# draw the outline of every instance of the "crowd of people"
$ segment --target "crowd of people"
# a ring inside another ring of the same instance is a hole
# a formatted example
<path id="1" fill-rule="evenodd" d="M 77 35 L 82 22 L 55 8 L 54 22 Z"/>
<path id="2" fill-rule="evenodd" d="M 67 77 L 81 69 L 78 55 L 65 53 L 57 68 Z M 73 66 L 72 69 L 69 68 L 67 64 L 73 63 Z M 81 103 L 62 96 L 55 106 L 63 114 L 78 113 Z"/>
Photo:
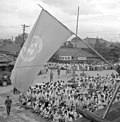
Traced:
<path id="1" fill-rule="evenodd" d="M 63 70 L 67 71 L 66 72 L 66 75 L 70 74 L 74 71 L 73 70 L 74 67 L 75 71 L 96 71 L 109 70 L 113 70 L 113 68 L 107 64 L 103 63 L 97 64 L 92 64 L 82 63 L 72 64 L 74 63 L 70 64 L 64 63 L 66 64 L 62 63 L 52 63 L 54 62 L 50 63 L 51 62 L 47 63 L 48 64 L 44 65 L 43 70 L 42 68 L 38 74 L 39 75 L 43 74 L 47 74 L 49 70 L 49 69 L 56 70 L 57 68 L 57 72 L 59 76 L 61 74 L 59 73 Z M 119 65 L 117 64 L 113 64 L 115 67 Z"/>
<path id="2" fill-rule="evenodd" d="M 25 94 L 20 94 L 19 100 L 21 104 L 21 106 L 27 109 L 30 109 L 37 114 L 42 117 L 46 119 L 52 120 L 54 122 L 71 122 L 83 116 L 76 112 L 78 108 L 83 110 L 87 110 L 91 112 L 94 112 L 105 107 L 107 105 L 108 105 L 112 97 L 116 87 L 119 81 L 118 78 L 120 76 L 112 74 L 110 75 L 102 76 L 98 74 L 96 75 L 98 76 L 87 76 L 81 77 L 81 76 L 77 78 L 75 83 L 71 84 L 62 80 L 61 80 L 54 82 L 49 82 L 39 85 L 38 84 L 29 88 L 28 92 Z M 120 92 L 118 92 L 114 102 L 116 102 L 120 100 Z"/>
<path id="3" fill-rule="evenodd" d="M 112 70 L 113 68 L 109 65 L 102 62 L 101 62 L 97 64 L 92 64 L 84 63 L 80 63 L 74 64 L 76 65 L 72 64 L 64 63 L 50 63 L 50 62 L 45 65 L 45 69 L 51 69 L 49 68 L 54 69 L 54 68 L 57 69 L 58 67 L 63 70 L 70 69 L 72 69 L 73 65 L 76 67 L 74 68 L 78 71 L 82 70 L 89 71 L 93 71 L 108 70 Z M 113 64 L 115 66 L 119 64 Z"/>

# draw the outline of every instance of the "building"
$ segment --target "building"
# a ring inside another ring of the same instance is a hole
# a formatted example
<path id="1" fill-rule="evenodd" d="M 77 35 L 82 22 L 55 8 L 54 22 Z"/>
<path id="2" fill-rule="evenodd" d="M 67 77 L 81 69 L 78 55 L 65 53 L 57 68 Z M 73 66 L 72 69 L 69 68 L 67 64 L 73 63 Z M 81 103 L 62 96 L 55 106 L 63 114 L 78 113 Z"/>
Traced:
<path id="1" fill-rule="evenodd" d="M 88 38 L 88 37 L 82 40 L 84 41 L 89 45 L 93 47 L 94 47 L 94 46 L 98 40 L 100 42 L 98 43 L 104 44 L 107 46 L 105 47 L 110 47 L 111 44 L 112 43 L 105 40 L 102 38 L 97 38 L 99 37 L 95 38 Z"/>
<path id="2" fill-rule="evenodd" d="M 98 37 L 97 38 L 88 38 L 88 37 L 82 40 L 82 39 L 79 38 L 76 38 L 77 37 L 74 38 L 71 41 L 72 44 L 73 44 L 73 46 L 78 48 L 88 48 L 88 46 L 85 43 L 87 43 L 88 45 L 94 48 L 95 43 L 96 44 L 96 41 L 99 41 L 102 44 L 106 45 L 106 47 L 110 47 L 111 44 L 111 42 L 109 42 L 101 38 L 98 38 Z M 85 41 L 83 42 L 83 41 Z M 84 43 L 84 42 L 86 42 Z"/>
<path id="3" fill-rule="evenodd" d="M 20 44 L 10 43 L 0 43 L 0 71 L 11 71 L 13 67 L 13 65 L 9 64 L 14 61 L 15 61 L 19 53 L 21 48 Z"/>
<path id="4" fill-rule="evenodd" d="M 15 60 L 19 53 L 21 49 L 21 45 L 19 44 L 13 43 L 11 44 L 7 43 L 0 46 L 0 53 L 5 54 L 8 56 L 13 60 Z"/>
<path id="5" fill-rule="evenodd" d="M 6 43 L 8 44 L 4 44 L 4 45 L 0 47 L 0 52 L 5 54 L 12 55 L 18 55 L 21 49 L 21 45 L 20 44 L 12 43 L 13 44 Z"/>
<path id="6" fill-rule="evenodd" d="M 88 62 L 94 60 L 98 59 L 96 58 L 98 57 L 90 53 L 86 52 L 79 48 L 72 48 L 62 47 L 59 49 L 58 50 L 54 55 L 53 57 L 56 61 L 61 62 L 72 63 L 74 60 L 78 62 Z"/>
<path id="7" fill-rule="evenodd" d="M 71 42 L 74 47 L 81 48 L 88 48 L 88 46 L 84 43 L 83 43 L 82 39 L 78 38 L 77 39 L 76 37 L 72 39 Z M 88 44 L 88 43 L 87 42 L 87 44 Z"/>
<path id="8" fill-rule="evenodd" d="M 9 58 L 10 57 L 5 54 L 0 53 L 0 71 L 10 70 L 9 69 L 9 64 L 12 60 L 13 59 Z"/>

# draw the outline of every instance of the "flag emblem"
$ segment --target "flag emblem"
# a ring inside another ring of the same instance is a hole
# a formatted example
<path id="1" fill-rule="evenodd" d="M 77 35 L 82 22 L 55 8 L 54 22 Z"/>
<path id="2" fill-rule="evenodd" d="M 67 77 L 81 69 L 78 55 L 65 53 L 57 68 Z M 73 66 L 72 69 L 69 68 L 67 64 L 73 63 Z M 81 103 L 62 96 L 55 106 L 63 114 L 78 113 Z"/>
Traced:
<path id="1" fill-rule="evenodd" d="M 24 46 L 23 49 L 22 49 L 20 54 L 22 59 L 26 62 L 28 62 L 32 61 L 41 50 L 42 48 L 42 41 L 39 36 L 34 36 L 31 41 L 29 46 Z"/>

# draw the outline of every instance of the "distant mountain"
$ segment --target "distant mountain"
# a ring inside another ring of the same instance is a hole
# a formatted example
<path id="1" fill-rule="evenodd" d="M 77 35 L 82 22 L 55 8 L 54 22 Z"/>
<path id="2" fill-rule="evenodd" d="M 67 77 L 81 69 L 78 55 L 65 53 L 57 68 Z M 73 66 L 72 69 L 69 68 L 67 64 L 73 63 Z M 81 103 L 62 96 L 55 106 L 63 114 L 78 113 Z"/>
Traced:
<path id="1" fill-rule="evenodd" d="M 107 46 L 105 47 L 110 47 L 110 46 L 112 43 L 105 40 L 101 38 L 90 38 L 86 37 L 88 38 L 83 39 L 83 41 L 87 43 L 89 45 L 93 47 L 94 47 L 94 46 L 96 43 L 96 41 L 99 41 L 99 43 L 103 44 L 103 43 Z M 88 46 L 81 41 L 82 39 L 74 38 L 71 40 L 71 42 L 75 47 L 75 44 L 77 48 L 88 48 Z"/>

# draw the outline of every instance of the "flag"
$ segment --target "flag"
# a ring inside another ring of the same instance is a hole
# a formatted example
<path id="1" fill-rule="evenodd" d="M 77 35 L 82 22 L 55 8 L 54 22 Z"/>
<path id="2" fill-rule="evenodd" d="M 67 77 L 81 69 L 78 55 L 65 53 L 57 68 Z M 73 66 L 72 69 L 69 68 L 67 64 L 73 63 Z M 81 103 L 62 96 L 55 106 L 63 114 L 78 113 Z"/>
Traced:
<path id="1" fill-rule="evenodd" d="M 26 92 L 34 80 L 36 75 L 37 75 L 40 70 L 40 69 L 49 59 L 61 45 L 63 43 L 73 34 L 69 29 L 61 23 L 54 17 L 49 13 L 45 10 L 43 8 L 30 33 L 21 50 L 19 54 L 12 72 L 11 77 L 11 81 L 15 88 L 16 88 L 22 92 Z"/>

